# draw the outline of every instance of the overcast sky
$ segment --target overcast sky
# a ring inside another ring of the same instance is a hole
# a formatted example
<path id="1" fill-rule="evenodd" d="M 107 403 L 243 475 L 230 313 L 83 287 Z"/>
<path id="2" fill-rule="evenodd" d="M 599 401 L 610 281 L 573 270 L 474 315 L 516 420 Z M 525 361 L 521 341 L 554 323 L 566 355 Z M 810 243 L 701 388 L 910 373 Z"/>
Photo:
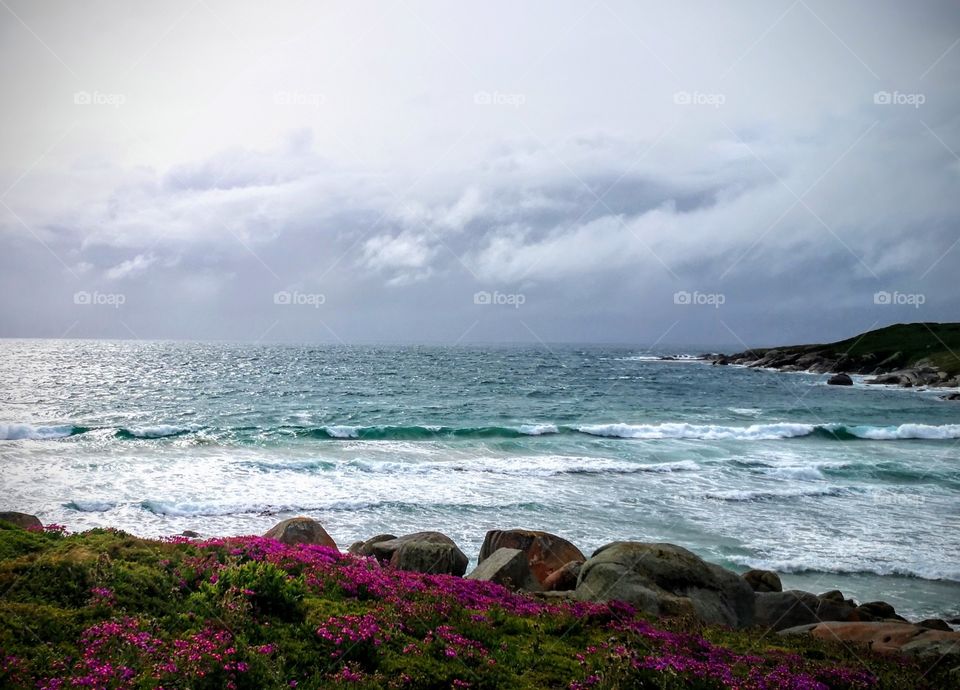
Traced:
<path id="1" fill-rule="evenodd" d="M 530 2 L 359 2 L 99 2 L 4 0 L 0 4 L 0 336 L 224 339 L 272 341 L 482 342 L 486 341 L 765 344 L 830 340 L 898 321 L 960 321 L 960 9 L 955 2 Z"/>

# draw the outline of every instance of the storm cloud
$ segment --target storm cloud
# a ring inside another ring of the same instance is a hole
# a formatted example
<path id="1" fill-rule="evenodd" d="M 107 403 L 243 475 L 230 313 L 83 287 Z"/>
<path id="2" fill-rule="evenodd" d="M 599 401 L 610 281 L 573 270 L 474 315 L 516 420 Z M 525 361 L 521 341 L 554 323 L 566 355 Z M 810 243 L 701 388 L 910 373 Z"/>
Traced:
<path id="1" fill-rule="evenodd" d="M 733 345 L 828 340 L 897 321 L 956 321 L 960 302 L 960 120 L 960 9 L 952 3 L 853 2 L 685 3 L 488 3 L 473 9 L 437 2 L 323 5 L 201 2 L 83 6 L 68 2 L 8 2 L 0 10 L 4 110 L 0 141 L 0 337 L 168 338 L 346 342 L 611 342 Z"/>

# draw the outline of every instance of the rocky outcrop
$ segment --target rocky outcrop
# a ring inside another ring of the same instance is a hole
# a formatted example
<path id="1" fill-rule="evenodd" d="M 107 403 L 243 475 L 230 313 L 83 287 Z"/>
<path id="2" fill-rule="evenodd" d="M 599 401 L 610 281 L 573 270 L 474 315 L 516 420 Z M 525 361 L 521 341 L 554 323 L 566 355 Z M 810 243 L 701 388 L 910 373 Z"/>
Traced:
<path id="1" fill-rule="evenodd" d="M 896 385 L 908 387 L 960 387 L 960 377 L 956 366 L 947 365 L 945 371 L 942 362 L 956 362 L 950 353 L 960 344 L 960 323 L 915 323 L 894 325 L 861 334 L 849 339 L 832 343 L 788 346 L 749 350 L 729 355 L 719 355 L 708 357 L 716 365 L 739 365 L 748 367 L 835 374 L 828 383 L 835 385 L 852 385 L 851 374 L 873 376 L 865 383 Z"/>
<path id="2" fill-rule="evenodd" d="M 469 579 L 490 581 L 512 589 L 521 589 L 529 591 L 540 591 L 542 587 L 531 572 L 526 554 L 518 549 L 500 548 L 478 565 L 476 569 L 466 576 Z"/>
<path id="3" fill-rule="evenodd" d="M 542 531 L 513 529 L 511 530 L 494 530 L 487 532 L 477 562 L 482 562 L 500 548 L 509 548 L 521 550 L 526 554 L 531 572 L 542 586 L 550 574 L 572 561 L 585 561 L 586 557 L 577 547 L 567 540 L 555 535 Z"/>
<path id="4" fill-rule="evenodd" d="M 941 658 L 949 654 L 954 664 L 960 656 L 960 632 L 951 632 L 931 629 L 900 622 L 823 622 L 781 630 L 778 635 L 810 635 L 820 639 L 862 644 L 874 652 L 885 654 L 898 654 L 923 658 Z"/>
<path id="5" fill-rule="evenodd" d="M 549 591 L 571 591 L 576 589 L 579 576 L 583 563 L 582 561 L 571 561 L 549 575 L 543 583 L 544 590 Z"/>
<path id="6" fill-rule="evenodd" d="M 37 517 L 29 514 L 12 511 L 0 512 L 0 521 L 4 521 L 24 529 L 42 529 L 43 525 Z"/>
<path id="7" fill-rule="evenodd" d="M 317 544 L 335 549 L 339 548 L 319 522 L 308 517 L 297 517 L 285 520 L 277 524 L 262 536 L 274 539 L 285 544 Z"/>
<path id="8" fill-rule="evenodd" d="M 827 385 L 851 386 L 853 385 L 853 381 L 851 377 L 847 374 L 843 373 L 839 373 L 830 377 L 827 381 Z"/>
<path id="9" fill-rule="evenodd" d="M 594 601 L 622 600 L 633 604 L 644 613 L 662 616 L 693 616 L 706 623 L 738 627 L 749 626 L 753 620 L 755 594 L 749 585 L 739 576 L 716 565 L 708 563 L 682 547 L 663 543 L 615 542 L 598 549 L 582 566 L 575 595 L 578 599 Z"/>
<path id="10" fill-rule="evenodd" d="M 380 534 L 363 541 L 354 542 L 349 548 L 347 552 L 352 554 L 369 557 L 374 555 L 372 546 L 380 542 L 392 540 L 398 538 L 394 535 L 390 534 Z"/>
<path id="11" fill-rule="evenodd" d="M 401 569 L 435 573 L 440 572 L 461 576 L 466 572 L 468 559 L 451 538 L 438 532 L 424 531 L 372 543 L 369 548 L 372 554 L 379 560 L 390 564 Z M 404 555 L 394 558 L 396 554 L 408 544 L 420 544 L 415 548 L 407 548 Z M 425 545 L 434 545 L 445 548 L 431 548 Z"/>
<path id="12" fill-rule="evenodd" d="M 748 571 L 741 576 L 744 579 L 754 592 L 782 592 L 782 584 L 778 575 L 774 572 L 766 570 L 754 569 Z"/>

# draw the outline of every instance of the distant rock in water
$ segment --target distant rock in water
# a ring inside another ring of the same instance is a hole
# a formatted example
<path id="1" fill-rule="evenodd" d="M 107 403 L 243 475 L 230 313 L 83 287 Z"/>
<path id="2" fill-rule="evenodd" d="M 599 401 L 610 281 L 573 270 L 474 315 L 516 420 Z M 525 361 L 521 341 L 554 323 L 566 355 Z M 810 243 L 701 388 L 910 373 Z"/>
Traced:
<path id="1" fill-rule="evenodd" d="M 585 561 L 586 557 L 577 547 L 567 540 L 547 532 L 531 530 L 515 529 L 511 530 L 492 530 L 487 532 L 477 561 L 481 563 L 498 549 L 503 548 L 519 549 L 526 554 L 531 571 L 541 585 L 546 581 L 550 574 L 572 561 Z"/>
<path id="2" fill-rule="evenodd" d="M 11 511 L 0 512 L 0 521 L 4 521 L 24 529 L 43 529 L 42 522 L 35 516 L 24 513 Z"/>
<path id="3" fill-rule="evenodd" d="M 285 544 L 317 544 L 338 549 L 336 544 L 319 522 L 307 517 L 298 517 L 285 520 L 277 524 L 262 536 L 275 539 Z"/>
<path id="4" fill-rule="evenodd" d="M 663 543 L 615 542 L 598 549 L 582 566 L 575 595 L 578 599 L 590 601 L 622 600 L 634 605 L 643 612 L 651 615 L 672 617 L 690 616 L 710 625 L 724 625 L 737 628 L 752 625 L 755 595 L 749 584 L 735 573 L 705 561 L 686 549 L 672 544 Z"/>
<path id="5" fill-rule="evenodd" d="M 853 381 L 851 377 L 847 374 L 843 373 L 839 373 L 830 377 L 827 381 L 828 385 L 849 386 L 853 386 Z"/>

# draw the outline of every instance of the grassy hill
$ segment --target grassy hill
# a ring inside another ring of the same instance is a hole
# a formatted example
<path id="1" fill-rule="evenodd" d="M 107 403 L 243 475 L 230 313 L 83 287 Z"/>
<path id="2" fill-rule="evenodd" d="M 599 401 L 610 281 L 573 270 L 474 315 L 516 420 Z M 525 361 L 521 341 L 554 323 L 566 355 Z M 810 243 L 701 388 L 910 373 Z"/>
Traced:
<path id="1" fill-rule="evenodd" d="M 865 373 L 882 373 L 919 366 L 928 365 L 946 373 L 950 378 L 960 375 L 960 323 L 919 322 L 892 325 L 832 343 L 795 345 L 772 348 L 756 348 L 730 357 L 734 360 L 756 360 L 774 354 L 783 367 L 794 365 L 798 357 L 807 356 L 803 363 L 818 360 L 834 365 L 829 370 Z M 767 364 L 777 369 L 779 363 L 775 361 Z"/>

